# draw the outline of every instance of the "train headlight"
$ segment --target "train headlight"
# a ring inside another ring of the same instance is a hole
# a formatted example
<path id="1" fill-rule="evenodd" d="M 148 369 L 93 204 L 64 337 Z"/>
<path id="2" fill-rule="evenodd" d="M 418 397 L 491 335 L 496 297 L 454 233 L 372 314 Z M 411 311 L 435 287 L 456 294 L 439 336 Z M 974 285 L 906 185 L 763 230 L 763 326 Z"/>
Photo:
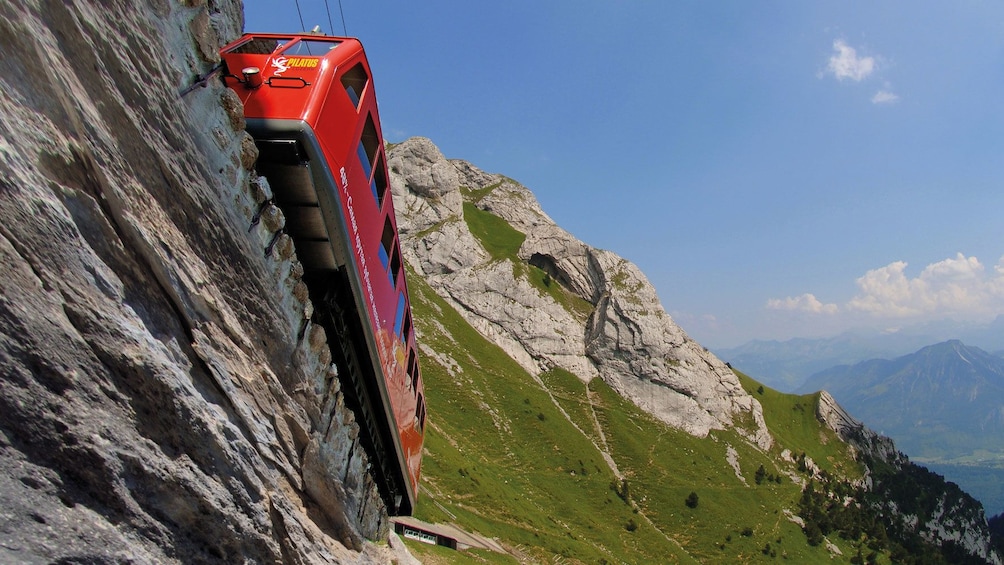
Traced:
<path id="1" fill-rule="evenodd" d="M 255 89 L 261 86 L 263 82 L 260 69 L 257 67 L 247 67 L 242 70 L 245 88 Z"/>

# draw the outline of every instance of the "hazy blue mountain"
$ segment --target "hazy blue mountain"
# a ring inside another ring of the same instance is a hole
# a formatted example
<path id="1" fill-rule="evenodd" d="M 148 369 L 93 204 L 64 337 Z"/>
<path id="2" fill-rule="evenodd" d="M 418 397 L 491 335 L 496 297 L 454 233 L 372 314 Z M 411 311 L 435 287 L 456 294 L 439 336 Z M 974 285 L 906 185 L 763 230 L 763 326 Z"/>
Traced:
<path id="1" fill-rule="evenodd" d="M 969 322 L 958 322 L 950 319 L 934 320 L 900 329 L 897 334 L 921 336 L 930 336 L 929 344 L 952 340 L 959 340 L 970 346 L 978 347 L 987 351 L 1000 351 L 1004 346 L 1004 316 L 997 316 L 994 320 L 984 324 L 976 324 Z"/>
<path id="2" fill-rule="evenodd" d="M 1000 485 L 1004 475 L 1004 358 L 954 340 L 922 348 L 914 353 L 893 359 L 873 359 L 855 364 L 834 367 L 811 376 L 801 387 L 802 391 L 826 390 L 845 408 L 869 427 L 892 438 L 904 453 L 961 485 L 985 504 L 988 514 L 1004 512 L 1004 492 Z"/>
<path id="3" fill-rule="evenodd" d="M 768 386 L 784 392 L 792 392 L 800 388 L 811 375 L 834 366 L 851 364 L 868 359 L 901 355 L 913 351 L 931 342 L 927 336 L 883 336 L 846 333 L 835 337 L 818 339 L 797 338 L 784 341 L 769 341 L 755 340 L 735 348 L 714 350 L 715 354 L 737 369 L 756 378 Z"/>
<path id="4" fill-rule="evenodd" d="M 914 459 L 945 461 L 962 457 L 974 457 L 980 454 L 1004 454 L 1004 359 L 956 340 L 952 340 L 923 348 L 915 353 L 889 360 L 875 359 L 851 365 L 838 366 L 815 374 L 801 387 L 802 391 L 826 389 L 849 411 L 870 427 L 893 438 L 902 450 Z"/>
<path id="5" fill-rule="evenodd" d="M 990 352 L 999 357 L 1004 357 L 1004 316 L 998 316 L 993 322 L 981 325 L 964 324 L 949 320 L 932 321 L 884 333 L 857 330 L 826 338 L 796 338 L 784 341 L 754 340 L 737 347 L 716 349 L 712 351 L 720 358 L 771 387 L 787 392 L 798 391 L 811 375 L 837 365 L 848 365 L 875 358 L 893 358 L 916 351 L 927 345 L 955 339 Z"/>

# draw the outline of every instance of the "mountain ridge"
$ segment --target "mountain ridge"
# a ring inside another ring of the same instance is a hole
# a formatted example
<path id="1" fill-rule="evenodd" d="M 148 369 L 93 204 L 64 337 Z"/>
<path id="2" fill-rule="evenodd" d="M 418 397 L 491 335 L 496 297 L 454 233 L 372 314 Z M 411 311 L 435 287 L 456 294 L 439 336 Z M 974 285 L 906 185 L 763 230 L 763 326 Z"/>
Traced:
<path id="1" fill-rule="evenodd" d="M 909 354 L 929 345 L 955 339 L 977 346 L 998 356 L 1002 355 L 1001 335 L 1004 335 L 1004 316 L 998 316 L 994 321 L 983 325 L 962 324 L 948 320 L 927 323 L 900 329 L 896 332 L 848 331 L 835 336 L 815 338 L 793 338 L 786 340 L 752 340 L 736 347 L 712 349 L 722 359 L 762 379 L 765 384 L 790 392 L 800 390 L 805 381 L 815 373 L 839 365 L 851 364 L 875 358 L 889 358 Z"/>
<path id="2" fill-rule="evenodd" d="M 687 336 L 663 310 L 653 288 L 637 267 L 614 254 L 585 245 L 553 223 L 526 188 L 500 175 L 489 175 L 462 161 L 448 161 L 428 139 L 414 138 L 394 147 L 388 162 L 399 210 L 401 237 L 412 267 L 455 305 L 476 328 L 491 337 L 532 375 L 558 366 L 587 380 L 597 376 L 664 421 L 700 436 L 731 425 L 735 415 L 748 414 L 755 426 L 748 430 L 754 441 L 766 449 L 771 441 L 756 400 L 744 391 L 727 366 Z M 507 249 L 493 256 L 481 250 L 484 237 L 497 237 L 503 228 L 496 227 L 480 240 L 463 219 L 480 209 L 501 218 L 516 231 Z M 556 300 L 553 285 L 561 287 L 571 301 L 584 300 L 584 309 L 568 306 L 568 301 Z M 521 269 L 531 269 L 530 277 L 521 276 Z"/>
<path id="3" fill-rule="evenodd" d="M 989 435 L 994 438 L 1004 432 L 1004 360 L 981 349 L 967 346 L 958 340 L 949 340 L 894 359 L 874 359 L 851 365 L 838 366 L 814 375 L 802 386 L 802 391 L 826 389 L 846 407 L 875 427 L 899 438 L 903 448 L 918 457 L 933 456 L 911 432 L 922 433 L 929 437 L 946 426 L 972 437 Z M 999 448 L 1004 448 L 1004 442 L 1000 442 Z M 957 451 L 956 456 L 965 454 Z"/>
<path id="4" fill-rule="evenodd" d="M 913 459 L 963 485 L 995 514 L 1004 510 L 1004 491 L 1001 487 L 1004 467 L 1004 359 L 957 340 L 948 340 L 893 359 L 874 359 L 850 365 L 834 367 L 811 377 L 802 390 L 825 389 L 834 395 L 842 405 L 870 427 L 895 438 L 897 445 Z"/>
<path id="5" fill-rule="evenodd" d="M 490 493 L 506 487 L 492 483 L 492 477 L 516 477 L 539 464 L 527 460 L 511 470 L 482 454 L 504 448 L 505 458 L 520 457 L 509 442 L 539 441 L 560 428 L 555 413 L 538 403 L 552 405 L 561 419 L 600 453 L 558 456 L 558 468 L 576 477 L 611 472 L 611 487 L 641 518 L 627 523 L 629 533 L 645 522 L 656 528 L 656 534 L 678 541 L 674 519 L 642 500 L 660 501 L 660 507 L 674 508 L 673 499 L 666 500 L 662 481 L 673 481 L 660 463 L 650 459 L 646 471 L 662 478 L 655 482 L 643 480 L 633 454 L 620 443 L 640 444 L 642 452 L 662 451 L 655 438 L 684 432 L 700 442 L 668 457 L 685 457 L 688 451 L 718 451 L 706 457 L 705 473 L 727 473 L 741 490 L 762 484 L 767 475 L 802 489 L 821 481 L 826 489 L 854 491 L 860 505 L 886 515 L 901 542 L 962 543 L 961 556 L 971 551 L 996 564 L 1000 559 L 990 552 L 985 518 L 976 501 L 912 464 L 885 438 L 867 429 L 825 393 L 796 398 L 771 391 L 736 372 L 690 339 L 665 315 L 643 275 L 615 254 L 589 247 L 552 224 L 529 191 L 511 179 L 481 171 L 466 161 L 446 159 L 428 139 L 414 138 L 393 146 L 388 155 L 406 258 L 418 276 L 414 301 L 429 383 L 452 399 L 444 405 L 430 392 L 430 404 L 442 415 L 431 436 L 427 471 L 432 505 L 419 506 L 425 520 L 455 520 L 475 509 L 454 499 L 461 491 L 464 500 L 492 503 L 468 483 L 474 481 Z M 518 373 L 504 378 L 470 356 L 467 338 L 457 338 L 456 321 L 431 322 L 453 309 L 472 329 L 519 364 Z M 623 398 L 622 411 L 642 410 L 654 421 L 639 425 L 638 438 L 627 439 L 614 423 L 621 420 L 595 402 L 606 394 L 603 387 Z M 719 525 L 703 523 L 701 528 L 720 532 L 719 551 L 729 548 L 732 537 L 776 535 L 787 527 L 759 535 L 727 519 Z M 802 531 L 817 522 L 811 507 L 793 504 L 782 509 Z M 761 494 L 725 491 L 678 497 L 706 500 L 710 506 Z M 475 445 L 484 428 L 499 434 L 502 444 L 465 451 L 460 436 Z M 897 498 L 896 482 L 908 479 L 915 492 L 931 490 L 923 503 Z M 540 439 L 509 437 L 520 420 L 552 423 L 533 431 Z M 503 400 L 512 394 L 493 390 L 506 378 L 519 388 L 524 407 Z M 709 558 L 707 541 L 679 545 L 691 555 Z M 483 522 L 495 514 L 483 509 L 461 520 L 497 531 Z M 476 427 L 465 424 L 481 410 L 491 417 Z M 561 446 L 579 441 L 556 441 L 548 458 L 567 452 Z M 542 536 L 538 543 L 554 552 L 562 544 Z M 802 450 L 828 436 L 813 458 Z M 768 429 L 763 401 L 769 402 L 775 430 Z M 553 469 L 538 469 L 539 481 L 548 483 Z M 536 512 L 522 506 L 527 523 L 536 523 Z M 569 508 L 561 514 L 574 523 L 583 519 Z M 761 547 L 768 556 L 784 535 Z M 746 395 L 734 393 L 736 376 Z M 751 410 L 735 410 L 746 397 Z M 526 532 L 518 528 L 509 534 L 519 540 Z M 857 468 L 861 459 L 871 462 L 864 472 Z M 804 557 L 813 550 L 788 548 Z M 538 493 L 533 496 L 551 500 L 556 494 Z M 831 558 L 841 550 L 828 542 Z M 915 516 L 903 515 L 896 508 L 909 508 Z M 677 434 L 675 444 L 691 445 Z M 438 464 L 443 457 L 458 468 Z M 819 527 L 827 531 L 834 526 L 823 521 Z M 426 302 L 433 293 L 438 307 Z M 600 457 L 604 466 L 589 465 Z M 443 445 L 438 434 L 451 438 Z"/>

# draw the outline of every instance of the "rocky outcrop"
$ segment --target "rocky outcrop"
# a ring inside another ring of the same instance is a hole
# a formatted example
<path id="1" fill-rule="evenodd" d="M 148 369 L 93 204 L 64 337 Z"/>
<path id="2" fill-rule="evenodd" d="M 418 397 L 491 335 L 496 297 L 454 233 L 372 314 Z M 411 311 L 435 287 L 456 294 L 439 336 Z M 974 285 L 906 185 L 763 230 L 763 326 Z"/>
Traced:
<path id="1" fill-rule="evenodd" d="M 0 1 L 0 255 L 4 270 L 0 288 L 0 562 L 276 563 L 387 562 L 393 559 L 364 540 L 386 532 L 384 509 L 365 470 L 368 465 L 351 412 L 344 408 L 323 330 L 307 322 L 312 309 L 290 239 L 276 236 L 284 221 L 276 207 L 264 206 L 259 224 L 251 221 L 270 189 L 249 171 L 257 152 L 244 131 L 239 100 L 215 81 L 180 98 L 179 92 L 218 61 L 218 45 L 240 33 L 243 19 L 239 0 L 124 2 Z"/>
<path id="2" fill-rule="evenodd" d="M 982 506 L 974 499 L 953 483 L 947 482 L 940 476 L 910 462 L 907 456 L 898 451 L 892 439 L 870 430 L 841 407 L 827 391 L 820 391 L 816 411 L 817 418 L 836 433 L 854 449 L 857 459 L 865 466 L 866 474 L 861 483 L 872 495 L 864 497 L 867 502 L 879 510 L 890 527 L 912 533 L 938 547 L 952 546 L 969 559 L 976 558 L 987 563 L 1000 565 L 1001 557 L 993 550 L 989 527 Z"/>
<path id="3" fill-rule="evenodd" d="M 586 380 L 599 376 L 626 397 L 665 422 L 698 436 L 745 421 L 738 428 L 764 449 L 771 444 L 759 403 L 742 389 L 737 377 L 724 363 L 688 337 L 662 308 L 654 289 L 636 266 L 608 251 L 592 248 L 556 225 L 543 211 L 529 189 L 503 176 L 483 172 L 467 162 L 446 159 L 429 139 L 415 138 L 391 148 L 388 158 L 405 255 L 412 266 L 480 332 L 494 341 L 533 375 L 558 366 Z M 499 217 L 526 237 L 512 257 L 492 256 L 465 221 L 464 202 Z M 559 298 L 532 282 L 531 269 L 543 271 L 545 283 L 561 287 Z"/>
<path id="4" fill-rule="evenodd" d="M 865 453 L 872 457 L 889 464 L 900 464 L 904 459 L 904 455 L 897 450 L 892 440 L 869 429 L 851 415 L 826 391 L 820 391 L 816 409 L 817 418 L 837 434 L 854 449 L 860 453 Z"/>

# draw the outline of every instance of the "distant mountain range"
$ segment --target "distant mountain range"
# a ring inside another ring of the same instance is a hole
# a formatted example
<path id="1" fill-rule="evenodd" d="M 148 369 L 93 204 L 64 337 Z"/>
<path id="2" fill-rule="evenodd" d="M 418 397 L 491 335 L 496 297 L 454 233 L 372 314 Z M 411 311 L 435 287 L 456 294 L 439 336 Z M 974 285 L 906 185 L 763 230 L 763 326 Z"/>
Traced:
<path id="1" fill-rule="evenodd" d="M 850 332 L 827 338 L 797 338 L 785 341 L 767 340 L 755 340 L 734 348 L 713 349 L 718 357 L 769 386 L 781 391 L 790 392 L 803 389 L 807 379 L 816 373 L 840 365 L 848 365 L 871 359 L 882 358 L 889 359 L 915 352 L 928 345 L 953 339 L 981 348 L 998 356 L 1004 356 L 1004 316 L 998 316 L 992 323 L 981 326 L 963 326 L 951 321 L 941 321 L 913 327 L 892 333 Z"/>
<path id="2" fill-rule="evenodd" d="M 846 409 L 873 429 L 893 438 L 899 447 L 915 459 L 947 460 L 970 456 L 982 451 L 1004 454 L 1004 359 L 955 340 L 922 348 L 915 353 L 889 360 L 877 359 L 832 368 L 813 375 L 800 388 L 802 392 L 826 390 Z"/>
<path id="3" fill-rule="evenodd" d="M 892 438 L 903 452 L 964 487 L 982 501 L 989 512 L 1004 512 L 1004 365 L 1004 358 L 953 340 L 922 348 L 914 353 L 889 360 L 877 359 L 832 368 L 813 375 L 801 387 L 802 391 L 826 390 L 846 409 L 870 428 Z"/>
<path id="4" fill-rule="evenodd" d="M 783 392 L 792 392 L 800 388 L 811 375 L 834 366 L 852 364 L 866 359 L 897 356 L 915 350 L 929 342 L 901 344 L 882 343 L 878 340 L 853 334 L 843 334 L 832 338 L 818 339 L 797 338 L 782 342 L 773 340 L 766 341 L 756 340 L 735 348 L 714 350 L 714 353 L 734 367 L 756 378 L 765 384 Z"/>

